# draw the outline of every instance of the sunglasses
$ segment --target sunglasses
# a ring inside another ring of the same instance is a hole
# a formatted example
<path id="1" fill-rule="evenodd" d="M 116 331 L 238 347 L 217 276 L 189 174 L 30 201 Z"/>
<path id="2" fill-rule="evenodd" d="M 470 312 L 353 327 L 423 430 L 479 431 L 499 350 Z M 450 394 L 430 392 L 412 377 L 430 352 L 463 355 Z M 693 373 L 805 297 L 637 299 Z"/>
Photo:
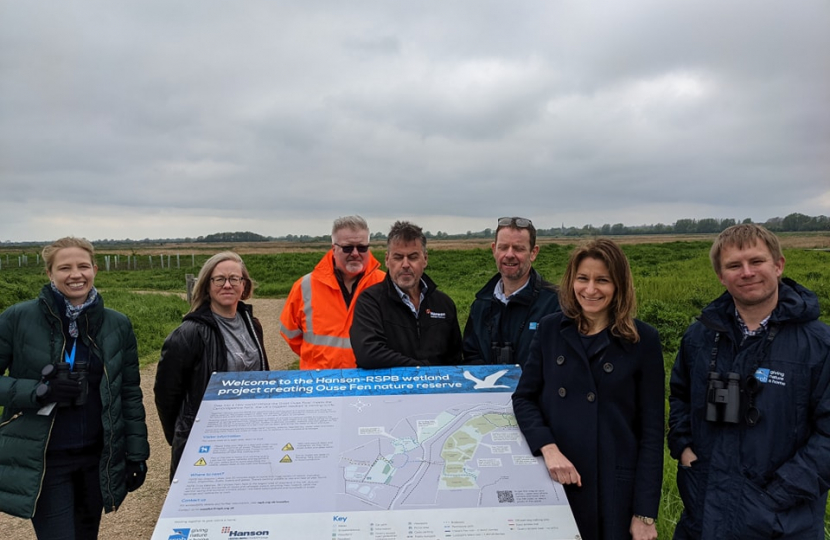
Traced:
<path id="1" fill-rule="evenodd" d="M 502 217 L 498 219 L 498 227 L 508 227 L 514 225 L 519 228 L 527 228 L 533 225 L 530 219 L 519 217 Z"/>
<path id="2" fill-rule="evenodd" d="M 336 243 L 333 245 L 340 247 L 343 252 L 347 254 L 351 254 L 356 248 L 359 254 L 365 253 L 369 250 L 369 245 L 341 245 Z"/>

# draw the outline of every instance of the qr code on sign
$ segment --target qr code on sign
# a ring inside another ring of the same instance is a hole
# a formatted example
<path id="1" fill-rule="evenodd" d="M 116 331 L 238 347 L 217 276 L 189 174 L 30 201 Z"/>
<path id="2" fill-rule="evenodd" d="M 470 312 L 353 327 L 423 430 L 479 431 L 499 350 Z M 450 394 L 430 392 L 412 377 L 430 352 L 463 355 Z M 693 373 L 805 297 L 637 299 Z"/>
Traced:
<path id="1" fill-rule="evenodd" d="M 497 491 L 498 503 L 515 503 L 513 492 L 511 491 Z"/>

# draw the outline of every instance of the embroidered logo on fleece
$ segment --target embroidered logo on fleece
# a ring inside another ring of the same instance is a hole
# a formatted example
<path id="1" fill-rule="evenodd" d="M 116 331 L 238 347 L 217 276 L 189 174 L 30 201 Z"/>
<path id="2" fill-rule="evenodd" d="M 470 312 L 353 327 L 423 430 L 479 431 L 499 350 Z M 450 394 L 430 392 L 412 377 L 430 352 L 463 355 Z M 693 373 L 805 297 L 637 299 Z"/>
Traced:
<path id="1" fill-rule="evenodd" d="M 444 312 L 433 312 L 432 310 L 428 309 L 427 308 L 426 313 L 430 318 L 437 319 L 446 319 L 446 313 Z"/>
<path id="2" fill-rule="evenodd" d="M 785 373 L 779 371 L 771 370 L 767 368 L 758 368 L 755 373 L 755 377 L 762 383 L 767 384 L 774 384 L 782 386 L 786 386 Z"/>

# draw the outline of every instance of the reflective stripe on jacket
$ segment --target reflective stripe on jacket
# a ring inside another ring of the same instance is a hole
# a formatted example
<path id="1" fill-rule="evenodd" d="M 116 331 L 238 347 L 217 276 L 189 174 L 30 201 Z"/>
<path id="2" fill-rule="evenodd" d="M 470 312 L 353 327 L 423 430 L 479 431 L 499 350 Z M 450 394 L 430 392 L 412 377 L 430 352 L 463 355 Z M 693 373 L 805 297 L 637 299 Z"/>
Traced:
<path id="1" fill-rule="evenodd" d="M 336 369 L 357 367 L 349 336 L 356 300 L 361 292 L 368 287 L 382 281 L 385 275 L 375 257 L 369 252 L 365 273 L 357 284 L 350 306 L 347 308 L 334 268 L 333 252 L 328 251 L 311 273 L 307 274 L 294 283 L 287 299 L 281 315 L 280 333 L 294 352 L 300 356 L 300 369 Z"/>

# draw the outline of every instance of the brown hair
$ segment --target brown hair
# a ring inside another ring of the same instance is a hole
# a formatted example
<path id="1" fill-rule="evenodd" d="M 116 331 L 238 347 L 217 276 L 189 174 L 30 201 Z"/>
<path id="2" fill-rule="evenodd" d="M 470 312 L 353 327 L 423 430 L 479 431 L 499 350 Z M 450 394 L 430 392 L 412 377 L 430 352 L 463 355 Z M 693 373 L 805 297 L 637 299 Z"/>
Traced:
<path id="1" fill-rule="evenodd" d="M 90 242 L 85 239 L 70 236 L 61 238 L 49 245 L 43 248 L 41 255 L 43 259 L 45 268 L 47 272 L 51 272 L 55 256 L 58 251 L 65 248 L 76 247 L 87 251 L 90 255 L 91 262 L 95 265 L 94 248 Z"/>
<path id="2" fill-rule="evenodd" d="M 710 260 L 717 275 L 721 276 L 721 253 L 724 248 L 733 246 L 742 249 L 753 246 L 756 242 L 761 241 L 766 245 L 774 261 L 779 261 L 783 256 L 778 237 L 762 226 L 752 223 L 732 225 L 720 233 L 710 249 Z"/>
<path id="3" fill-rule="evenodd" d="M 559 300 L 563 313 L 576 321 L 581 332 L 588 331 L 588 322 L 575 295 L 573 286 L 580 263 L 586 258 L 592 258 L 601 261 L 607 266 L 615 291 L 609 309 L 609 322 L 612 335 L 633 343 L 639 342 L 639 336 L 634 320 L 636 309 L 636 300 L 629 262 L 620 247 L 613 241 L 603 238 L 598 238 L 581 245 L 574 249 L 571 255 L 560 285 Z"/>
<path id="4" fill-rule="evenodd" d="M 387 248 L 394 242 L 402 242 L 407 243 L 415 241 L 420 241 L 423 252 L 426 253 L 427 249 L 426 247 L 427 241 L 421 227 L 407 221 L 396 221 L 392 226 L 387 236 Z"/>
<path id="5" fill-rule="evenodd" d="M 236 253 L 229 251 L 225 251 L 217 254 L 209 258 L 202 266 L 195 282 L 191 298 L 191 307 L 189 312 L 194 312 L 204 303 L 209 301 L 209 290 L 211 286 L 210 278 L 214 269 L 221 263 L 227 261 L 233 261 L 240 264 L 245 284 L 241 299 L 246 300 L 251 297 L 255 284 L 251 279 L 247 269 L 241 257 Z"/>

